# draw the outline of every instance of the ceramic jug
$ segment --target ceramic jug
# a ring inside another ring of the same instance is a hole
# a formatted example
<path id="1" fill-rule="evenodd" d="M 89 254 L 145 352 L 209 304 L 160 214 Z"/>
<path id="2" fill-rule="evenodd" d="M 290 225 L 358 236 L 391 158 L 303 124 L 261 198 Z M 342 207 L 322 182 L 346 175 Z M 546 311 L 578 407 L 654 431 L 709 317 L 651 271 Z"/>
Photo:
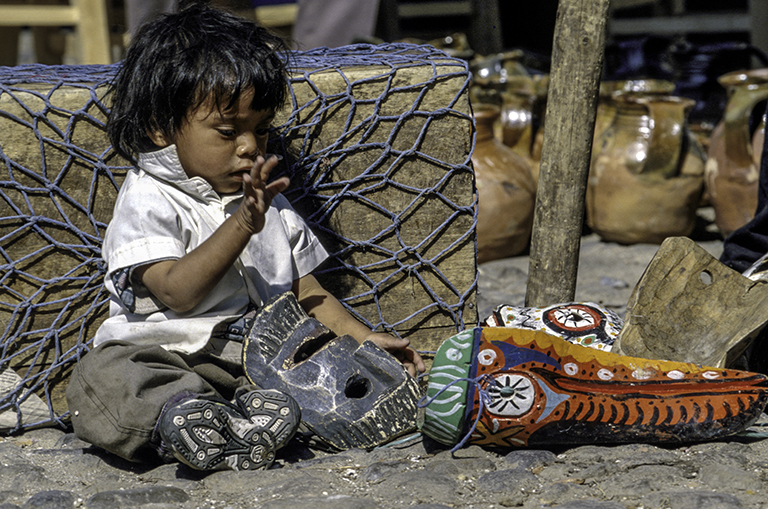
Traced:
<path id="1" fill-rule="evenodd" d="M 600 83 L 594 132 L 593 149 L 596 142 L 602 134 L 611 124 L 616 111 L 616 106 L 613 97 L 616 94 L 632 94 L 640 96 L 645 95 L 669 95 L 674 91 L 675 85 L 673 82 L 665 80 L 649 79 L 638 79 L 634 80 L 614 80 L 604 81 Z"/>
<path id="2" fill-rule="evenodd" d="M 722 76 L 717 80 L 727 89 L 728 99 L 722 119 L 716 126 L 710 137 L 705 178 L 709 200 L 715 211 L 715 222 L 724 237 L 745 224 L 753 217 L 757 206 L 758 182 L 764 127 L 763 119 L 765 108 L 755 108 L 762 101 L 768 99 L 768 68 L 729 73 Z"/>
<path id="3" fill-rule="evenodd" d="M 503 143 L 525 159 L 531 167 L 536 181 L 540 162 L 541 144 L 543 140 L 543 121 L 548 81 L 548 75 L 525 75 L 506 76 L 503 80 L 482 78 L 475 79 L 470 94 L 473 104 L 481 103 L 494 105 L 500 107 L 500 116 L 494 127 L 495 136 Z"/>
<path id="4" fill-rule="evenodd" d="M 471 158 L 475 173 L 478 202 L 478 219 L 477 229 L 478 263 L 483 263 L 491 260 L 518 255 L 527 248 L 531 235 L 536 189 L 530 166 L 524 159 L 502 143 L 494 136 L 493 127 L 500 114 L 500 108 L 490 105 L 479 104 L 473 106 L 476 125 L 476 139 L 474 151 Z"/>
<path id="5" fill-rule="evenodd" d="M 640 96 L 619 94 L 615 96 L 616 113 L 610 127 L 601 135 L 589 172 L 586 199 L 587 225 L 604 240 L 625 244 L 642 243 L 659 243 L 669 236 L 685 236 L 691 233 L 695 224 L 696 212 L 703 190 L 704 152 L 697 140 L 688 130 L 686 116 L 695 101 L 675 96 Z"/>
<path id="6" fill-rule="evenodd" d="M 522 50 L 515 49 L 506 52 L 485 56 L 479 56 L 473 59 L 470 65 L 470 70 L 475 80 L 488 80 L 500 82 L 505 82 L 509 78 L 513 76 L 528 76 L 529 74 L 522 62 L 525 54 Z"/>

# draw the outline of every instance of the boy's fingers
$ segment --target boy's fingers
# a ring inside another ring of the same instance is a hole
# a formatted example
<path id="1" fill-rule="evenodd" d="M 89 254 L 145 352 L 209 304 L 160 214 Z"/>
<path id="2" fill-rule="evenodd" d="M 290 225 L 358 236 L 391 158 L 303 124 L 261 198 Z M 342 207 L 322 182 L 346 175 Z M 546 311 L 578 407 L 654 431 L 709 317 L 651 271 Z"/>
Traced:
<path id="1" fill-rule="evenodd" d="M 425 372 L 426 368 L 424 363 L 421 357 L 414 349 L 410 347 L 410 340 L 403 338 L 398 338 L 393 336 L 381 334 L 376 334 L 374 342 L 383 349 L 394 355 L 404 366 L 411 375 L 415 376 L 419 373 Z"/>
<path id="2" fill-rule="evenodd" d="M 285 176 L 279 178 L 268 184 L 266 183 L 271 172 L 277 165 L 279 161 L 278 157 L 272 156 L 266 160 L 261 156 L 257 156 L 256 162 L 252 168 L 250 174 L 243 175 L 243 183 L 246 194 L 251 194 L 248 190 L 252 190 L 263 185 L 264 191 L 268 193 L 272 198 L 287 188 L 290 183 L 290 179 Z"/>
<path id="3" fill-rule="evenodd" d="M 289 186 L 290 182 L 289 177 L 283 176 L 270 183 L 266 187 L 266 189 L 271 195 L 273 197 L 280 193 L 284 190 Z"/>
<path id="4" fill-rule="evenodd" d="M 405 366 L 406 362 L 413 366 L 418 373 L 423 373 L 426 368 L 424 363 L 420 355 L 412 348 L 409 347 L 403 350 L 405 359 L 402 361 Z"/>
<path id="5" fill-rule="evenodd" d="M 250 179 L 256 186 L 262 180 L 261 176 L 263 171 L 261 169 L 265 161 L 261 155 L 257 156 L 253 166 L 252 167 L 250 173 Z"/>
<path id="6" fill-rule="evenodd" d="M 375 337 L 375 343 L 381 348 L 390 352 L 403 350 L 408 347 L 410 343 L 408 339 L 400 338 L 384 334 L 377 334 Z"/>
<path id="7" fill-rule="evenodd" d="M 266 183 L 271 172 L 277 165 L 279 161 L 278 157 L 273 155 L 266 159 L 262 156 L 258 155 L 251 170 L 251 177 L 254 182 Z"/>
<path id="8" fill-rule="evenodd" d="M 261 177 L 263 182 L 267 182 L 269 175 L 274 168 L 278 165 L 279 160 L 277 156 L 272 155 L 267 159 L 262 158 L 263 162 L 261 166 Z"/>
<path id="9" fill-rule="evenodd" d="M 243 190 L 246 197 L 253 195 L 253 179 L 250 174 L 243 174 Z"/>

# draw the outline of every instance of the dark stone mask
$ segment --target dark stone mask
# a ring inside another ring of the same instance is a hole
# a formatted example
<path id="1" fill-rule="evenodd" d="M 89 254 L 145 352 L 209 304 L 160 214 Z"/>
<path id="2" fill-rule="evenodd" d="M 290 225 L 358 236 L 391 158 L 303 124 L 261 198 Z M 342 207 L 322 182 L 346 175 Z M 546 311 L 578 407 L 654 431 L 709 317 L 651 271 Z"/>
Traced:
<path id="1" fill-rule="evenodd" d="M 243 362 L 248 379 L 258 387 L 283 391 L 293 397 L 300 406 L 303 423 L 324 446 L 339 450 L 354 448 L 371 448 L 387 442 L 400 435 L 415 430 L 417 405 L 420 396 L 418 383 L 394 357 L 370 341 L 360 344 L 350 336 L 337 336 L 317 320 L 308 316 L 300 306 L 293 293 L 287 292 L 268 301 L 255 318 L 253 326 L 243 348 Z"/>

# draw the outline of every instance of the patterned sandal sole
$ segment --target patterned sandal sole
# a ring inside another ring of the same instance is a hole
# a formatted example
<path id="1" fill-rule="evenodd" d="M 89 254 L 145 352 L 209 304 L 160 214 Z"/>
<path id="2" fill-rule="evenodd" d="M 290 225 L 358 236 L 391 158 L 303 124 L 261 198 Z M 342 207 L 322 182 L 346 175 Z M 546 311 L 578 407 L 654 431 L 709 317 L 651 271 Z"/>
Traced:
<path id="1" fill-rule="evenodd" d="M 254 427 L 241 438 L 235 431 L 235 424 L 221 404 L 205 400 L 194 400 L 188 403 L 168 409 L 161 419 L 161 435 L 171 446 L 177 458 L 195 469 L 204 470 L 215 470 L 225 468 L 236 470 L 257 470 L 269 468 L 274 461 L 276 448 L 274 439 L 268 430 L 260 427 Z"/>
<path id="2" fill-rule="evenodd" d="M 301 420 L 301 412 L 299 406 L 293 398 L 281 392 L 274 390 L 254 390 L 238 393 L 235 398 L 240 403 L 251 422 L 269 431 L 275 442 L 275 449 L 282 447 L 293 437 Z"/>

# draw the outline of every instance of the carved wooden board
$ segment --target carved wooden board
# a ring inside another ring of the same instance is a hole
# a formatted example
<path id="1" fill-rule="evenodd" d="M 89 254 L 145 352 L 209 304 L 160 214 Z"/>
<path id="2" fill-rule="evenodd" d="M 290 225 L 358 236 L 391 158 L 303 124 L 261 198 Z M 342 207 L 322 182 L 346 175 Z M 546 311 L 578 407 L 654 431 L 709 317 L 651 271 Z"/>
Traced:
<path id="1" fill-rule="evenodd" d="M 742 353 L 752 339 L 768 323 L 768 283 L 752 281 L 721 263 L 690 239 L 682 237 L 672 237 L 664 241 L 635 288 L 628 303 L 624 326 L 614 347 L 614 352 L 630 356 L 688 362 L 707 366 L 726 367 Z"/>

